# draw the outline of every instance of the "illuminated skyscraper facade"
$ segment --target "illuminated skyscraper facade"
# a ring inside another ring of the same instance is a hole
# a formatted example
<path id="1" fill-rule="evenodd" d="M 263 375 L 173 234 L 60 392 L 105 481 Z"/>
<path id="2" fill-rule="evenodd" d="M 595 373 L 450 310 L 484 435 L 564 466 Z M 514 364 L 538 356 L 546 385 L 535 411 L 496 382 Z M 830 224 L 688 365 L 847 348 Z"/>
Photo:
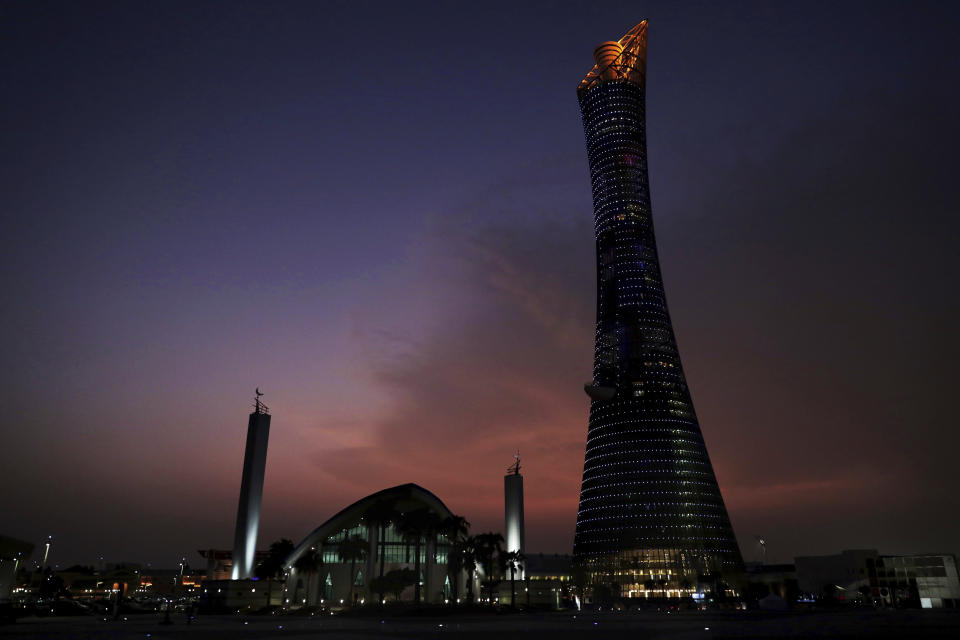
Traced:
<path id="1" fill-rule="evenodd" d="M 623 596 L 685 596 L 694 593 L 707 577 L 730 584 L 742 570 L 742 560 L 704 442 L 685 379 L 665 297 L 651 216 L 645 133 L 645 82 L 647 21 L 643 21 L 617 42 L 604 42 L 594 53 L 596 65 L 577 87 L 590 167 L 594 207 L 597 261 L 597 322 L 593 380 L 584 387 L 592 401 L 574 549 L 575 561 L 591 584 L 610 585 Z"/>

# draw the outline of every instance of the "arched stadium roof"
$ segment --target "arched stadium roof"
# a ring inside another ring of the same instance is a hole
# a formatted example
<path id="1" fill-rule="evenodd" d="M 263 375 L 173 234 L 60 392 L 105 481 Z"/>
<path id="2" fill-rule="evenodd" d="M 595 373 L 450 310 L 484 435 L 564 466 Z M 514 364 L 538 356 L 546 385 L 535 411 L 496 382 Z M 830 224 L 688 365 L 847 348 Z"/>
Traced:
<path id="1" fill-rule="evenodd" d="M 364 515 L 371 505 L 381 501 L 392 502 L 399 511 L 419 509 L 425 508 L 444 518 L 451 516 L 451 512 L 441 500 L 431 492 L 414 483 L 408 483 L 379 491 L 363 498 L 344 508 L 315 529 L 299 543 L 285 561 L 285 566 L 292 566 L 303 553 L 312 547 L 319 548 L 326 539 L 342 530 L 354 527 L 364 521 Z"/>

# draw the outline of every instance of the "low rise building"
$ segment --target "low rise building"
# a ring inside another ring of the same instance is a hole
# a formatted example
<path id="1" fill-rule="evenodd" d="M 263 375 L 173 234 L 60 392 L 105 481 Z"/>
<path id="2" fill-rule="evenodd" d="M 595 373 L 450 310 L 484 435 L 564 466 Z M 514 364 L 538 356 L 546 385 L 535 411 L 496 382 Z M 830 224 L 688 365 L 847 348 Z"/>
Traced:
<path id="1" fill-rule="evenodd" d="M 882 598 L 885 602 L 910 604 L 924 608 L 960 608 L 960 580 L 958 576 L 956 558 L 951 554 L 919 554 L 915 555 L 897 556 L 887 555 L 867 560 L 867 572 L 873 594 Z"/>
<path id="2" fill-rule="evenodd" d="M 798 583 L 797 570 L 795 564 L 780 564 L 746 563 L 745 570 L 745 578 L 747 585 L 747 593 L 760 600 L 768 595 L 775 596 L 789 603 L 796 601 L 800 591 Z"/>
<path id="3" fill-rule="evenodd" d="M 227 580 L 231 579 L 233 563 L 233 552 L 229 550 L 211 548 L 207 549 L 198 550 L 198 552 L 206 561 L 205 576 L 207 580 Z M 269 555 L 269 550 L 256 550 L 254 558 L 254 566 L 261 564 Z"/>
<path id="4" fill-rule="evenodd" d="M 29 558 L 35 546 L 28 542 L 5 536 L 0 536 L 0 602 L 9 601 L 16 584 L 16 572 L 23 567 L 23 563 Z"/>
<path id="5" fill-rule="evenodd" d="M 524 586 L 523 601 L 518 593 L 518 604 L 524 604 L 534 607 L 542 607 L 558 609 L 573 606 L 572 599 L 576 594 L 573 584 L 573 560 L 570 554 L 528 554 L 526 561 L 527 581 Z M 501 593 L 504 589 L 501 584 Z"/>
<path id="6" fill-rule="evenodd" d="M 838 554 L 818 556 L 801 556 L 794 558 L 799 588 L 804 594 L 819 595 L 835 594 L 840 600 L 853 599 L 854 595 L 859 593 L 859 588 L 870 584 L 867 572 L 867 559 L 875 560 L 879 554 L 875 549 L 860 549 L 858 550 L 845 550 Z"/>
<path id="7" fill-rule="evenodd" d="M 880 555 L 876 549 L 846 550 L 834 555 L 797 557 L 795 560 L 799 587 L 805 593 L 848 601 L 869 599 L 880 605 L 931 608 L 960 608 L 960 579 L 958 575 L 956 559 L 953 554 L 934 553 L 905 555 Z"/>

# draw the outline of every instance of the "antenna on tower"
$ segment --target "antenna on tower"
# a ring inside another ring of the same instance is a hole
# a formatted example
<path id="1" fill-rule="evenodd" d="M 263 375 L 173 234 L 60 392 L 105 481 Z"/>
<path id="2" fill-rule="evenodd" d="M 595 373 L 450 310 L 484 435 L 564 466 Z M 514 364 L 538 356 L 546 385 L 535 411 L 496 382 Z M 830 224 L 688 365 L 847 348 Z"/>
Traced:
<path id="1" fill-rule="evenodd" d="M 511 472 L 515 475 L 519 475 L 520 469 L 521 468 L 520 463 L 520 455 L 518 450 L 514 457 L 514 464 L 508 467 L 507 471 Z"/>

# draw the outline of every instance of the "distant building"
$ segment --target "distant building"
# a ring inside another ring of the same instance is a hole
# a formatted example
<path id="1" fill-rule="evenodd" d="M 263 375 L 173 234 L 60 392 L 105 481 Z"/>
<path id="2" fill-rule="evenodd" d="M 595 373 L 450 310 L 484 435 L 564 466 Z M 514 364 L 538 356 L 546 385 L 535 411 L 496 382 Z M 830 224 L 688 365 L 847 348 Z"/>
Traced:
<path id="1" fill-rule="evenodd" d="M 264 580 L 250 579 L 238 580 L 231 579 L 204 581 L 199 591 L 199 605 L 202 612 L 239 612 L 245 610 L 255 610 L 272 605 L 277 606 L 282 604 L 284 600 L 284 591 L 282 580 L 277 580 L 270 582 Z"/>
<path id="2" fill-rule="evenodd" d="M 149 569 L 142 571 L 140 592 L 164 595 L 178 594 L 192 596 L 197 595 L 205 582 L 205 575 L 198 570 L 192 570 L 182 571 L 176 567 L 172 569 Z"/>
<path id="3" fill-rule="evenodd" d="M 0 536 L 0 602 L 5 602 L 10 600 L 13 590 L 16 585 L 16 573 L 30 556 L 34 548 L 32 543 L 5 536 Z"/>
<path id="4" fill-rule="evenodd" d="M 763 585 L 769 593 L 786 601 L 795 601 L 799 593 L 799 589 L 796 566 L 791 564 L 746 563 L 745 577 L 749 592 L 750 586 Z M 763 597 L 763 595 L 754 593 L 755 596 Z"/>
<path id="5" fill-rule="evenodd" d="M 80 600 L 92 600 L 106 598 L 114 598 L 118 592 L 125 597 L 133 596 L 136 592 L 146 592 L 144 578 L 141 573 L 142 565 L 134 563 L 117 563 L 108 565 L 104 570 L 96 570 L 90 566 L 74 565 L 56 573 L 73 598 Z M 146 578 L 146 584 L 150 585 L 150 578 Z"/>
<path id="6" fill-rule="evenodd" d="M 205 575 L 208 580 L 226 580 L 231 578 L 232 568 L 233 563 L 231 550 L 214 549 L 206 549 L 198 550 L 198 552 L 206 561 L 206 566 Z M 263 552 L 257 552 L 258 555 Z M 258 558 L 254 564 L 256 565 Z"/>
<path id="7" fill-rule="evenodd" d="M 126 598 L 135 598 L 147 596 L 166 596 L 170 595 L 187 596 L 196 595 L 203 584 L 204 575 L 186 566 L 166 569 L 147 567 L 137 563 L 122 562 L 107 564 L 105 568 L 98 570 L 89 566 L 75 565 L 56 573 L 73 598 L 80 600 L 114 599 L 118 594 Z"/>
<path id="8" fill-rule="evenodd" d="M 207 580 L 223 580 L 231 578 L 233 559 L 233 552 L 230 550 L 208 548 L 197 551 L 206 561 L 205 576 Z M 268 557 L 270 551 L 266 550 L 256 550 L 253 565 L 255 567 Z"/>
<path id="9" fill-rule="evenodd" d="M 925 554 L 902 556 L 878 556 L 872 564 L 871 559 L 867 558 L 867 572 L 874 595 L 879 595 L 887 600 L 896 599 L 917 599 L 921 608 L 960 608 L 960 580 L 955 556 L 942 554 Z"/>
<path id="10" fill-rule="evenodd" d="M 841 600 L 851 600 L 866 596 L 887 606 L 913 606 L 925 608 L 960 608 L 960 583 L 955 555 L 949 554 L 881 555 L 874 549 L 861 550 L 846 550 L 837 555 L 796 557 L 795 561 L 799 586 L 802 592 L 818 595 L 826 594 Z"/>
<path id="11" fill-rule="evenodd" d="M 569 554 L 548 554 L 538 553 L 527 556 L 526 563 L 527 573 L 531 582 L 535 583 L 539 581 L 555 581 L 569 584 L 573 578 L 573 557 Z"/>
<path id="12" fill-rule="evenodd" d="M 821 595 L 826 591 L 836 590 L 844 600 L 847 593 L 852 598 L 862 586 L 869 585 L 867 570 L 867 558 L 877 559 L 877 550 L 845 550 L 838 554 L 819 556 L 800 556 L 795 558 L 799 590 L 807 594 Z"/>
<path id="13" fill-rule="evenodd" d="M 518 604 L 558 609 L 573 605 L 571 599 L 575 589 L 573 585 L 573 556 L 568 554 L 545 554 L 540 553 L 527 555 L 526 566 L 527 581 L 524 585 L 524 594 L 518 594 Z M 500 584 L 500 594 L 504 593 L 506 584 Z"/>

